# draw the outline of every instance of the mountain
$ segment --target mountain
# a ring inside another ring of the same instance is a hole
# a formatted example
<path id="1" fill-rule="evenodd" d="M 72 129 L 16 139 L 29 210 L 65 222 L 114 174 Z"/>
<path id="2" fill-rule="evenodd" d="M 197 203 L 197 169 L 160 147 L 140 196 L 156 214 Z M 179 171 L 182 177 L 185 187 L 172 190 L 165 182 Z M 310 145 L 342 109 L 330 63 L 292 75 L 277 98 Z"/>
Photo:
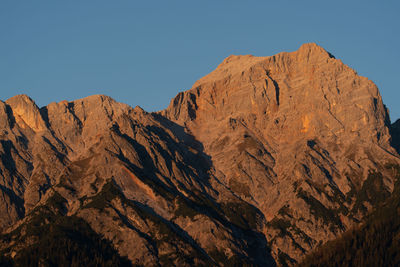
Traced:
<path id="1" fill-rule="evenodd" d="M 361 76 L 316 44 L 304 44 L 297 51 L 280 53 L 272 57 L 232 56 L 227 58 L 212 72 L 195 83 L 191 89 L 177 95 L 166 110 L 152 113 L 117 102 L 107 96 L 97 95 L 70 102 L 64 101 L 39 108 L 27 95 L 19 95 L 0 103 L 0 213 L 2 263 L 24 266 L 40 261 L 44 265 L 72 266 L 95 261 L 100 265 L 110 265 L 249 266 L 293 265 L 318 247 L 363 223 L 374 210 L 393 198 L 397 174 L 392 170 L 399 165 L 397 123 L 391 125 L 388 112 L 374 83 Z"/>
<path id="2" fill-rule="evenodd" d="M 192 89 L 178 95 L 162 114 L 171 120 L 187 128 L 190 133 L 204 145 L 204 152 L 211 157 L 218 179 L 240 197 L 256 207 L 264 214 L 267 223 L 263 232 L 267 238 L 275 256 L 293 262 L 320 243 L 333 238 L 357 222 L 392 191 L 394 182 L 392 175 L 383 167 L 387 164 L 398 164 L 398 155 L 391 146 L 390 125 L 389 116 L 376 86 L 366 78 L 362 77 L 316 44 L 304 44 L 297 52 L 279 54 L 272 57 L 232 56 L 224 60 L 215 71 L 196 82 Z"/>
<path id="3" fill-rule="evenodd" d="M 177 125 L 155 114 L 149 114 L 138 107 L 134 109 L 104 96 L 92 96 L 78 101 L 54 103 L 39 109 L 28 96 L 19 95 L 4 102 L 1 161 L 2 187 L 2 224 L 5 229 L 0 246 L 4 254 L 12 257 L 21 265 L 26 262 L 26 255 L 32 254 L 32 260 L 41 256 L 42 251 L 33 249 L 43 243 L 62 251 L 64 259 L 74 255 L 74 248 L 82 245 L 69 235 L 76 227 L 86 229 L 82 236 L 91 236 L 92 243 L 111 242 L 105 249 L 113 248 L 117 254 L 110 254 L 115 258 L 123 257 L 135 264 L 150 266 L 161 265 L 213 265 L 224 262 L 255 265 L 267 265 L 273 262 L 268 250 L 265 237 L 260 230 L 263 224 L 263 216 L 257 209 L 233 194 L 216 180 L 212 174 L 209 159 L 202 152 L 201 145 Z M 66 235 L 71 240 L 60 248 L 57 239 L 45 241 L 47 231 L 64 239 Z M 49 265 L 60 261 L 45 256 Z M 91 255 L 89 250 L 82 260 Z M 107 263 L 109 259 L 98 259 Z"/>

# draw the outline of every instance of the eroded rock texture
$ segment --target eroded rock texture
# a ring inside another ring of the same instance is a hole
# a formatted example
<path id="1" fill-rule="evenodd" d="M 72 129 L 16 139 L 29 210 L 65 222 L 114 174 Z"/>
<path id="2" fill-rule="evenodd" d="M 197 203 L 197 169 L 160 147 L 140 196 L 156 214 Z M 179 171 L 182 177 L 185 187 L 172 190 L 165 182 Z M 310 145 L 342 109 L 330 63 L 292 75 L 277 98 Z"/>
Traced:
<path id="1" fill-rule="evenodd" d="M 75 222 L 82 219 L 121 256 L 133 264 L 150 266 L 163 265 L 191 266 L 206 265 L 231 266 L 235 265 L 266 266 L 278 264 L 293 264 L 318 245 L 336 237 L 361 221 L 374 207 L 391 195 L 395 181 L 389 166 L 398 165 L 398 126 L 390 124 L 389 116 L 376 86 L 334 57 L 316 44 L 305 44 L 295 52 L 278 54 L 272 57 L 230 56 L 221 63 L 216 70 L 195 83 L 192 89 L 178 94 L 167 109 L 156 113 L 151 113 L 119 103 L 106 96 L 97 95 L 70 102 L 65 101 L 40 108 L 27 96 L 20 95 L 0 103 L 0 226 L 3 232 L 0 247 L 4 254 L 17 260 L 25 254 L 27 245 L 40 244 L 40 233 L 48 225 L 59 225 L 60 219 L 69 217 Z"/>

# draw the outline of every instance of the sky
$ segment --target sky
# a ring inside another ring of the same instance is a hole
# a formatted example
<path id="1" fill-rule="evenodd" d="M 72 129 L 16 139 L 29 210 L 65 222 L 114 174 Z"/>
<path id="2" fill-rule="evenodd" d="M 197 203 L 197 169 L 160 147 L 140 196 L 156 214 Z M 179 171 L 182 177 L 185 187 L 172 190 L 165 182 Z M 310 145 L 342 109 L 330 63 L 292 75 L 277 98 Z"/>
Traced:
<path id="1" fill-rule="evenodd" d="M 295 51 L 302 43 L 315 42 L 348 65 L 377 84 L 393 121 L 400 117 L 399 65 L 400 33 L 400 1 L 358 1 L 354 0 L 340 1 L 304 1 L 284 0 L 279 1 L 193 0 L 149 0 L 145 1 L 125 0 L 34 0 L 0 0 L 0 100 L 5 100 L 17 94 L 27 94 L 40 106 L 63 100 L 74 100 L 94 94 L 106 94 L 118 101 L 134 106 L 138 105 L 148 111 L 163 110 L 178 92 L 189 89 L 195 81 L 210 72 L 229 55 L 250 54 L 257 56 L 270 56 L 283 51 Z"/>

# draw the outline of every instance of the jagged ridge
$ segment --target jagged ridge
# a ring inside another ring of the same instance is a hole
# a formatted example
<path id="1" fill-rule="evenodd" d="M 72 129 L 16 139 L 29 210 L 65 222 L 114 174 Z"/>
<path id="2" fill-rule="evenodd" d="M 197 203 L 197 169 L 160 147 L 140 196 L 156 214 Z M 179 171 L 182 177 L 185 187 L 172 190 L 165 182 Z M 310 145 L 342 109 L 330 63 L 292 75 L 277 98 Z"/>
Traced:
<path id="1" fill-rule="evenodd" d="M 7 256 L 18 258 L 24 249 L 23 243 L 38 244 L 42 241 L 27 234 L 26 230 L 56 222 L 64 216 L 83 219 L 93 231 L 104 236 L 122 257 L 127 257 L 132 263 L 152 266 L 160 264 L 187 265 L 258 265 L 293 264 L 322 242 L 332 239 L 359 222 L 375 207 L 391 195 L 396 177 L 385 166 L 399 164 L 398 154 L 394 148 L 396 128 L 390 125 L 389 116 L 376 86 L 316 44 L 304 44 L 298 51 L 278 54 L 272 57 L 230 56 L 221 63 L 216 70 L 195 83 L 192 89 L 177 95 L 166 110 L 156 113 L 147 113 L 139 107 L 133 109 L 106 96 L 98 95 L 70 102 L 64 101 L 39 108 L 28 96 L 20 95 L 0 103 L 1 178 L 0 226 L 4 229 L 0 249 Z M 53 213 L 45 222 L 34 219 L 45 216 Z"/>

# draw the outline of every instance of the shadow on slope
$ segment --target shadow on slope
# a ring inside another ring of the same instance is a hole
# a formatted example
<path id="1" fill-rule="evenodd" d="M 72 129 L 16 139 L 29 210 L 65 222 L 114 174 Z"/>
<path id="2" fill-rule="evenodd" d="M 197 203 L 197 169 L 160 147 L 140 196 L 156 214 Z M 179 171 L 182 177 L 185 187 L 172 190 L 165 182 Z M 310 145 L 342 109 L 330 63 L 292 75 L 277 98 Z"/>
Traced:
<path id="1" fill-rule="evenodd" d="M 396 183 L 392 194 L 384 203 L 379 206 L 358 226 L 348 231 L 336 240 L 330 241 L 307 256 L 298 266 L 368 266 L 400 266 L 400 165 L 387 165 L 386 168 L 392 171 L 394 177 L 396 177 Z"/>
<path id="2" fill-rule="evenodd" d="M 165 151 L 158 143 L 153 144 L 165 161 L 170 172 L 173 173 L 171 162 L 176 162 L 178 168 L 183 174 L 185 180 L 190 186 L 186 186 L 173 176 L 176 181 L 172 182 L 170 177 L 163 177 L 166 183 L 158 178 L 161 174 L 153 158 L 144 146 L 126 134 L 121 133 L 117 124 L 112 128 L 113 132 L 128 141 L 139 154 L 142 167 L 136 165 L 120 153 L 117 157 L 143 182 L 150 186 L 154 192 L 170 203 L 178 203 L 175 212 L 175 218 L 182 216 L 193 218 L 198 214 L 204 215 L 226 227 L 234 237 L 233 241 L 244 250 L 246 254 L 237 253 L 236 257 L 229 258 L 221 251 L 215 251 L 208 254 L 214 261 L 224 265 L 228 263 L 232 266 L 247 264 L 258 266 L 276 266 L 270 253 L 265 236 L 258 230 L 265 220 L 263 214 L 255 207 L 232 194 L 226 201 L 219 202 L 209 193 L 218 194 L 210 182 L 213 167 L 210 157 L 204 153 L 202 144 L 189 134 L 185 132 L 184 128 L 158 114 L 151 114 L 163 127 L 153 125 L 144 127 L 149 136 L 157 136 L 165 142 L 169 151 Z M 170 229 L 179 229 L 178 234 L 187 238 L 191 236 L 172 222 L 165 223 Z M 177 154 L 182 156 L 182 162 L 172 156 Z M 168 130 L 179 140 L 172 138 Z"/>
<path id="3" fill-rule="evenodd" d="M 391 142 L 392 148 L 393 146 L 400 155 L 400 119 L 397 120 L 397 121 L 390 126 Z"/>

